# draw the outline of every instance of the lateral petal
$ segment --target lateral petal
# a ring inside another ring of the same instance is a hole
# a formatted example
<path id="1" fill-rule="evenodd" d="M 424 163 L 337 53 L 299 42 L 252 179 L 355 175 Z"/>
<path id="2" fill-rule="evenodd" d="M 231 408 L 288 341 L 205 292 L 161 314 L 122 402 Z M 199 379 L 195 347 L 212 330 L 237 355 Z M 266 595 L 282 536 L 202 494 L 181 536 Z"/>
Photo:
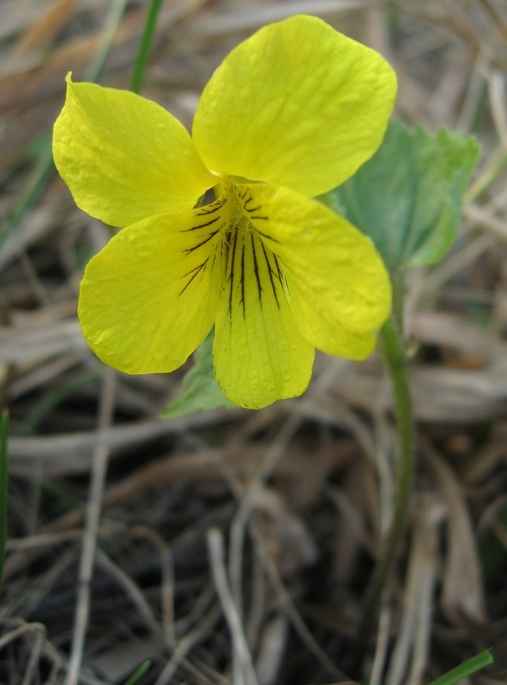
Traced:
<path id="1" fill-rule="evenodd" d="M 121 371 L 132 374 L 170 372 L 181 366 L 208 334 L 212 326 L 220 297 L 223 272 L 221 249 L 224 229 L 229 221 L 227 202 L 223 199 L 194 211 L 151 217 L 126 228 L 115 236 L 87 265 L 81 285 L 78 313 L 84 335 L 89 345 L 101 360 Z"/>
<path id="2" fill-rule="evenodd" d="M 218 382 L 228 397 L 239 406 L 254 409 L 260 409 L 278 400 L 299 395 L 306 389 L 310 379 L 314 356 L 314 349 L 302 336 L 296 325 L 286 296 L 282 275 L 275 257 L 254 232 L 246 230 L 240 225 L 230 238 L 226 277 L 215 324 L 215 337 L 213 349 L 215 374 Z"/>
<path id="3" fill-rule="evenodd" d="M 191 209 L 205 190 L 216 184 L 216 179 L 207 171 L 195 149 L 189 134 L 179 121 L 157 104 L 131 92 L 102 87 L 91 83 L 73 83 L 69 76 L 67 80 L 67 93 L 65 105 L 54 126 L 53 151 L 57 169 L 69 188 L 77 205 L 89 214 L 111 225 L 122 227 L 156 214 Z"/>
<path id="4" fill-rule="evenodd" d="M 339 33 L 317 17 L 299 15 L 263 28 L 235 48 L 225 59 L 205 88 L 198 106 L 193 125 L 194 142 L 207 167 L 219 173 L 292 188 L 312 198 L 339 185 L 354 173 L 377 149 L 383 137 L 393 105 L 396 89 L 396 77 L 388 63 L 375 51 Z"/>
<path id="5" fill-rule="evenodd" d="M 376 333 L 389 315 L 391 300 L 391 287 L 387 270 L 371 241 L 352 225 L 315 200 L 310 200 L 288 189 L 254 185 L 249 187 L 250 203 L 245 195 L 244 210 L 266 245 L 276 256 L 285 275 L 294 318 L 302 335 L 315 347 L 329 354 L 354 359 L 363 359 L 373 350 L 376 339 Z"/>

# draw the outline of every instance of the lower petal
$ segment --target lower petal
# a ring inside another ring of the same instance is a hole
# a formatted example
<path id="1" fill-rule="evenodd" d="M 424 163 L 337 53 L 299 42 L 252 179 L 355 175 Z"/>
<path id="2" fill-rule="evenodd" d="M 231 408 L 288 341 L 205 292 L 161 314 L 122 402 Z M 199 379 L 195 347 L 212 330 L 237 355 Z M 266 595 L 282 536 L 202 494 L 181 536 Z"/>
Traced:
<path id="1" fill-rule="evenodd" d="M 215 325 L 215 338 L 213 350 L 216 379 L 228 397 L 239 406 L 254 409 L 260 409 L 278 400 L 300 395 L 306 388 L 310 380 L 314 357 L 314 347 L 303 338 L 298 329 L 284 291 L 283 277 L 276 259 L 272 253 L 264 247 L 256 233 L 239 228 L 230 240 L 227 275 Z"/>
<path id="2" fill-rule="evenodd" d="M 83 332 L 89 345 L 101 360 L 121 371 L 132 374 L 170 372 L 181 366 L 206 336 L 212 327 L 220 296 L 223 270 L 222 266 L 221 243 L 225 223 L 223 200 L 190 212 L 152 217 L 126 228 L 115 236 L 87 265 L 81 285 L 78 312 Z"/>

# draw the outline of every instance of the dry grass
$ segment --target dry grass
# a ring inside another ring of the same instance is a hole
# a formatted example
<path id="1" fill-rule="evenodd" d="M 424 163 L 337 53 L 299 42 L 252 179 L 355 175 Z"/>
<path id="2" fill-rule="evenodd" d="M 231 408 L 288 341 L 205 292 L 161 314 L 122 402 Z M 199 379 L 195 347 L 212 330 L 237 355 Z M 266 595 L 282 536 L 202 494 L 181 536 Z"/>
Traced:
<path id="1" fill-rule="evenodd" d="M 45 175 L 34 201 L 18 212 L 43 165 L 52 124 L 62 104 L 66 72 L 83 79 L 101 48 L 110 3 L 105 0 L 2 0 L 0 7 L 0 214 L 4 231 L 0 251 L 0 389 L 11 413 L 9 540 L 4 590 L 0 607 L 0 682 L 12 685 L 121 683 L 146 658 L 153 664 L 141 683 L 217 685 L 258 682 L 262 685 L 345 682 L 366 585 L 389 513 L 393 483 L 393 432 L 388 385 L 375 358 L 360 365 L 319 356 L 311 388 L 305 396 L 259 412 L 219 411 L 161 423 L 156 414 L 178 390 L 181 376 L 128 377 L 105 370 L 85 347 L 75 315 L 76 295 L 83 263 L 108 238 L 105 228 L 76 209 L 64 185 L 51 170 Z M 339 29 L 382 51 L 394 65 L 400 82 L 397 116 L 435 128 L 443 124 L 478 136 L 483 146 L 481 164 L 472 186 L 459 239 L 444 264 L 412 276 L 407 303 L 413 351 L 412 374 L 419 431 L 419 471 L 403 551 L 371 650 L 372 684 L 419 685 L 486 647 L 495 647 L 495 666 L 474 678 L 485 685 L 504 682 L 507 665 L 506 505 L 507 293 L 507 173 L 507 9 L 504 0 L 298 0 L 166 0 L 144 91 L 189 123 L 201 88 L 228 49 L 262 24 L 300 11 L 319 14 Z M 145 16 L 146 1 L 129 2 L 101 82 L 127 88 Z"/>

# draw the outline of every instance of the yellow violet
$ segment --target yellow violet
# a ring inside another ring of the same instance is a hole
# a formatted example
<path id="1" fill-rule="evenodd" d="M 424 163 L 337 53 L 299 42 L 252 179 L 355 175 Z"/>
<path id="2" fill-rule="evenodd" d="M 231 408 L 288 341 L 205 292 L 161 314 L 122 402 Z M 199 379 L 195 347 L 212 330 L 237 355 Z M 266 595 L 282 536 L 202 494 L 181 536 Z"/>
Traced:
<path id="1" fill-rule="evenodd" d="M 277 400 L 301 394 L 309 384 L 315 349 L 352 359 L 363 359 L 374 349 L 376 333 L 389 314 L 391 293 L 388 275 L 372 243 L 354 227 L 314 199 L 345 181 L 376 151 L 384 135 L 395 97 L 396 80 L 390 65 L 374 51 L 338 33 L 319 18 L 301 15 L 264 27 L 231 51 L 205 87 L 193 121 L 192 137 L 172 115 L 153 102 L 132 93 L 68 80 L 67 99 L 54 128 L 53 148 L 56 165 L 80 209 L 110 225 L 124 228 L 88 263 L 81 285 L 78 313 L 85 338 L 98 357 L 111 366 L 130 374 L 169 372 L 181 366 L 215 326 L 213 354 L 216 379 L 230 400 L 243 407 L 261 408 Z M 196 207 L 200 197 L 214 187 L 216 200 Z"/>

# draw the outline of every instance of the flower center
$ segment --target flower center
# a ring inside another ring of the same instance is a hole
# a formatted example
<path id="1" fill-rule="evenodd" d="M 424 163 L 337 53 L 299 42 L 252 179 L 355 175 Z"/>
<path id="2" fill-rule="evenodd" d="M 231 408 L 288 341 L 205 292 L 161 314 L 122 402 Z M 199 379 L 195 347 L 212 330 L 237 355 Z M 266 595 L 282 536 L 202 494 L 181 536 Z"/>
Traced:
<path id="1" fill-rule="evenodd" d="M 225 274 L 228 291 L 228 306 L 229 316 L 238 305 L 244 318 L 250 307 L 264 306 L 268 299 L 276 304 L 279 309 L 281 305 L 281 299 L 287 295 L 287 285 L 278 257 L 267 244 L 268 216 L 248 185 L 239 185 L 230 183 L 224 190 L 230 203 L 230 218 L 224 239 L 225 257 Z"/>

